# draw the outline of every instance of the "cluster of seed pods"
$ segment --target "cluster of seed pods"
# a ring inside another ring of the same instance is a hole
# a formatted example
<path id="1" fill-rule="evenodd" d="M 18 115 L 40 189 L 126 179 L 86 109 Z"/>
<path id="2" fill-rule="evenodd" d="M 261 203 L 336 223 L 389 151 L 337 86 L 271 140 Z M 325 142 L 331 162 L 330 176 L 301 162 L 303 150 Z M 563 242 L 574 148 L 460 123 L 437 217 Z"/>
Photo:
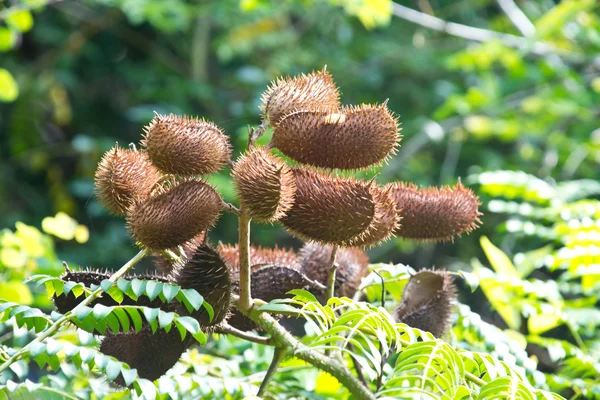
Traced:
<path id="1" fill-rule="evenodd" d="M 338 172 L 362 170 L 383 164 L 396 152 L 400 139 L 398 120 L 384 103 L 374 105 L 342 106 L 338 87 L 326 69 L 306 75 L 278 79 L 262 94 L 263 121 L 274 129 L 269 146 L 254 146 L 233 163 L 232 176 L 242 210 L 258 223 L 279 223 L 289 232 L 307 242 L 301 250 L 250 248 L 252 296 L 267 301 L 284 297 L 290 289 L 303 288 L 323 297 L 333 245 L 338 247 L 335 295 L 353 297 L 367 271 L 368 259 L 363 250 L 395 236 L 418 241 L 447 241 L 476 228 L 479 222 L 478 197 L 459 183 L 455 187 L 421 188 L 409 183 L 397 182 L 383 185 L 342 175 Z M 197 290 L 215 310 L 212 321 L 201 310 L 190 314 L 207 330 L 227 320 L 230 325 L 244 330 L 256 328 L 253 323 L 230 307 L 230 295 L 239 291 L 239 252 L 237 246 L 220 245 L 217 249 L 208 243 L 207 234 L 226 205 L 219 193 L 202 178 L 219 171 L 231 162 L 231 148 L 228 137 L 217 125 L 201 119 L 157 114 L 145 130 L 140 149 L 115 147 L 104 155 L 97 169 L 95 182 L 98 199 L 111 212 L 125 217 L 130 234 L 141 245 L 154 252 L 159 275 L 150 277 Z M 155 379 L 171 367 L 190 344 L 164 332 L 153 335 L 148 326 L 140 332 L 108 332 L 100 350 L 134 366 L 142 378 Z M 394 314 L 399 321 L 413 321 L 424 307 L 451 301 L 455 289 L 446 274 L 432 272 L 422 281 L 435 283 L 436 289 L 418 301 L 404 301 Z M 101 282 L 109 274 L 96 271 L 71 272 L 63 278 L 91 285 Z M 63 295 L 54 299 L 60 312 L 71 309 L 79 300 Z M 188 315 L 178 304 L 138 303 Z M 174 263 L 162 256 L 167 249 L 182 254 L 181 259 Z M 414 292 L 414 283 L 408 285 L 405 293 Z M 276 149 L 286 157 L 276 155 Z"/>

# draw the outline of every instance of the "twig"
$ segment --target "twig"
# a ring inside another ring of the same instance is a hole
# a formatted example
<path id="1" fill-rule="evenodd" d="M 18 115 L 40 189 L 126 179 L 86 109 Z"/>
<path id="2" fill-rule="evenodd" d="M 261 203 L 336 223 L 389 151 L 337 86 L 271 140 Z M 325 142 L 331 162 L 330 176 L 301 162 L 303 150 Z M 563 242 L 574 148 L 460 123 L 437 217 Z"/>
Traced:
<path id="1" fill-rule="evenodd" d="M 350 357 L 352 361 L 355 368 L 358 379 L 361 381 L 364 386 L 369 387 L 368 383 L 362 371 L 362 368 L 355 357 L 351 355 Z M 348 343 L 349 350 L 353 352 L 354 353 L 355 352 L 355 348 L 352 343 Z"/>
<path id="2" fill-rule="evenodd" d="M 226 323 L 216 327 L 215 332 L 218 333 L 226 334 L 238 337 L 247 341 L 263 345 L 273 345 L 271 338 L 259 336 L 253 334 L 248 332 L 242 331 Z"/>
<path id="3" fill-rule="evenodd" d="M 516 28 L 526 37 L 531 37 L 535 35 L 536 29 L 534 25 L 525 14 L 518 6 L 513 0 L 497 0 L 500 7 L 507 16 L 511 21 Z"/>
<path id="4" fill-rule="evenodd" d="M 103 293 L 103 288 L 98 288 L 72 310 L 68 312 L 42 332 L 33 340 L 10 357 L 0 366 L 0 372 L 1 372 L 8 368 L 11 364 L 20 359 L 27 353 L 28 353 L 33 345 L 41 342 L 47 338 L 53 336 L 60 328 L 63 325 L 70 321 L 75 315 L 76 310 L 89 305 Z M 124 275 L 141 260 L 147 255 L 147 249 L 143 249 L 131 259 L 109 278 L 110 282 L 115 282 Z"/>
<path id="5" fill-rule="evenodd" d="M 225 205 L 225 210 L 226 210 L 235 214 L 239 216 L 240 214 L 240 209 L 236 207 L 233 204 L 227 203 Z"/>
<path id="6" fill-rule="evenodd" d="M 273 358 L 264 378 L 256 395 L 262 398 L 265 393 L 267 389 L 269 383 L 273 377 L 277 370 L 281 362 L 286 355 L 286 351 L 280 348 L 276 348 L 274 353 Z"/>
<path id="7" fill-rule="evenodd" d="M 531 52 L 538 55 L 544 55 L 557 53 L 574 55 L 573 53 L 569 53 L 548 43 L 539 41 L 533 42 L 526 38 L 509 34 L 499 32 L 446 21 L 441 19 L 401 5 L 392 1 L 392 14 L 397 17 L 424 27 L 430 29 L 466 39 L 481 42 L 494 41 L 498 41 L 507 46 L 520 49 L 531 49 Z"/>
<path id="8" fill-rule="evenodd" d="M 328 265 L 328 271 L 327 294 L 327 299 L 334 297 L 337 264 L 335 261 L 338 248 L 335 244 L 332 248 L 330 258 Z"/>

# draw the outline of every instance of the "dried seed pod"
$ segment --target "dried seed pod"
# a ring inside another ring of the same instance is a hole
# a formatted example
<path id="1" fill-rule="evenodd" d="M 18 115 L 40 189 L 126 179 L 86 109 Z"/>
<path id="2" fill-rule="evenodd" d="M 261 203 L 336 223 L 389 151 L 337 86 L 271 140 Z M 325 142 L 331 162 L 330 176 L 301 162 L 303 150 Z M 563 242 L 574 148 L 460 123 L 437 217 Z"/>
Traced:
<path id="1" fill-rule="evenodd" d="M 401 224 L 394 234 L 403 238 L 427 241 L 444 241 L 453 240 L 456 235 L 460 236 L 464 232 L 468 233 L 477 228 L 481 222 L 479 218 L 482 214 L 477 210 L 480 203 L 477 196 L 469 189 L 464 187 L 460 182 L 454 187 L 446 186 L 439 188 L 419 188 L 415 185 L 398 182 L 387 185 L 391 190 L 402 219 Z"/>
<path id="2" fill-rule="evenodd" d="M 276 299 L 280 299 L 290 297 L 287 293 L 291 290 L 296 289 L 303 289 L 321 295 L 324 291 L 322 285 L 312 280 L 296 269 L 281 265 L 273 264 L 259 264 L 251 266 L 251 287 L 252 297 L 261 299 L 268 302 Z M 229 324 L 237 329 L 244 330 L 258 329 L 256 325 L 248 318 L 235 309 L 228 321 Z M 235 282 L 234 287 L 234 292 L 238 294 L 239 288 L 239 282 Z"/>
<path id="3" fill-rule="evenodd" d="M 136 301 L 125 295 L 120 304 L 108 295 L 103 295 L 92 302 L 90 306 L 101 304 L 107 307 L 121 305 L 136 305 L 154 308 L 159 308 L 168 311 L 173 311 L 180 312 L 180 306 L 177 302 L 171 304 L 162 302 L 158 297 L 152 300 L 146 296 L 140 296 Z M 68 271 L 60 278 L 65 282 L 78 282 L 82 283 L 89 288 L 93 285 L 99 286 L 103 280 L 108 279 L 112 276 L 112 272 L 93 270 L 87 270 L 83 271 Z M 87 297 L 82 295 L 77 298 L 72 291 L 67 294 L 54 295 L 53 298 L 57 311 L 63 314 L 73 309 L 83 301 Z M 123 279 L 131 280 L 133 279 L 158 281 L 164 283 L 172 283 L 168 277 L 161 275 L 155 275 L 144 274 L 138 275 L 123 276 Z M 132 319 L 129 323 L 133 324 Z"/>
<path id="4" fill-rule="evenodd" d="M 132 368 L 137 369 L 139 377 L 153 381 L 165 374 L 180 358 L 183 353 L 193 342 L 188 334 L 182 342 L 179 331 L 173 327 L 168 333 L 162 329 L 152 332 L 151 327 L 146 325 L 137 333 L 131 332 L 106 335 L 102 341 L 100 347 L 101 352 L 128 364 Z M 120 375 L 114 382 L 121 386 L 125 386 L 124 381 Z"/>
<path id="5" fill-rule="evenodd" d="M 336 111 L 307 110 L 297 111 L 285 116 L 274 129 L 271 145 L 289 157 L 299 162 L 322 168 L 358 169 L 378 165 L 387 160 L 389 156 L 395 153 L 395 149 L 401 137 L 398 132 L 398 121 L 388 109 L 386 105 L 363 105 L 359 107 L 350 106 Z"/>
<path id="6" fill-rule="evenodd" d="M 214 314 L 212 321 L 210 320 L 207 311 L 202 307 L 191 314 L 203 326 L 211 326 L 219 323 L 226 317 L 230 306 L 231 284 L 227 266 L 222 258 L 217 251 L 207 244 L 202 244 L 197 247 L 193 253 L 183 266 L 174 268 L 174 276 L 176 283 L 185 289 L 194 289 L 203 296 L 204 300 L 213 308 Z"/>
<path id="7" fill-rule="evenodd" d="M 368 266 L 369 260 L 367 255 L 360 248 L 339 248 L 336 254 L 336 263 L 337 265 L 335 287 L 335 295 L 339 297 L 344 296 L 349 297 L 353 297 L 361 283 L 362 278 L 368 274 Z M 308 278 L 318 282 L 323 285 L 327 285 L 329 264 L 332 248 L 331 246 L 324 246 L 319 244 L 306 242 L 299 252 L 299 261 L 301 265 L 301 270 Z"/>
<path id="8" fill-rule="evenodd" d="M 445 271 L 423 270 L 410 278 L 404 290 L 402 302 L 393 312 L 393 318 L 398 322 L 405 323 L 412 327 L 431 332 L 436 337 L 441 337 L 448 329 L 450 325 L 451 310 L 456 297 L 456 288 L 449 273 Z"/>
<path id="9" fill-rule="evenodd" d="M 234 165 L 232 174 L 236 188 L 240 198 L 241 205 L 253 219 L 259 222 L 269 222 L 281 218 L 292 205 L 295 191 L 294 179 L 289 167 L 281 160 L 272 155 L 264 147 L 256 147 L 239 159 Z"/>
<path id="10" fill-rule="evenodd" d="M 368 247 L 373 246 L 389 239 L 398 228 L 401 219 L 398 211 L 390 188 L 381 188 L 377 186 L 373 186 L 372 191 L 375 208 L 375 214 L 371 223 L 364 233 L 356 238 L 349 241 L 347 245 L 361 247 Z"/>
<path id="11" fill-rule="evenodd" d="M 340 106 L 339 95 L 339 91 L 332 77 L 325 68 L 321 71 L 312 73 L 308 75 L 303 74 L 298 76 L 277 79 L 262 95 L 262 102 L 261 109 L 264 119 L 268 119 L 272 126 L 277 126 L 281 119 L 286 115 L 293 111 L 301 109 L 308 110 L 317 108 L 336 109 Z"/>
<path id="12" fill-rule="evenodd" d="M 302 238 L 326 244 L 338 244 L 343 245 L 365 232 L 372 222 L 375 215 L 375 208 L 372 191 L 372 185 L 368 182 L 359 181 L 349 178 L 342 178 L 321 174 L 316 171 L 298 168 L 294 168 L 293 171 L 297 187 L 294 204 L 284 217 L 280 220 L 286 229 Z"/>
<path id="13" fill-rule="evenodd" d="M 167 116 L 157 115 L 145 129 L 145 136 L 141 144 L 146 147 L 153 164 L 165 173 L 186 176 L 210 174 L 215 172 L 227 165 L 230 159 L 231 150 L 228 138 L 219 127 L 210 122 L 196 118 L 172 115 Z"/>
<path id="14" fill-rule="evenodd" d="M 289 249 L 279 248 L 277 245 L 273 248 L 267 248 L 251 246 L 249 250 L 250 260 L 251 265 L 273 264 L 287 267 L 297 269 L 299 268 L 298 257 L 293 249 Z M 231 273 L 237 273 L 239 270 L 239 248 L 238 244 L 233 245 L 226 245 L 220 244 L 218 247 L 218 251 L 225 261 Z"/>
<path id="15" fill-rule="evenodd" d="M 136 202 L 129 211 L 127 218 L 131 234 L 138 241 L 149 248 L 157 250 L 173 248 L 190 240 L 201 232 L 206 230 L 214 224 L 224 204 L 220 196 L 211 186 L 204 182 L 195 180 L 189 180 L 178 184 L 170 189 L 141 202 Z"/>
<path id="16" fill-rule="evenodd" d="M 176 266 L 176 262 L 166 258 L 159 252 L 155 252 L 153 255 L 153 264 L 156 270 L 162 274 L 167 275 L 171 273 Z M 205 230 L 189 241 L 181 245 L 181 249 L 183 250 L 183 256 L 186 260 L 190 257 L 198 246 L 205 242 L 207 233 Z M 169 249 L 179 256 L 179 248 Z"/>
<path id="17" fill-rule="evenodd" d="M 127 210 L 135 199 L 143 199 L 149 196 L 153 187 L 161 177 L 161 173 L 151 163 L 146 152 L 120 148 L 116 146 L 104 154 L 97 168 L 95 175 L 95 190 L 100 203 L 111 212 L 118 215 L 125 215 Z"/>

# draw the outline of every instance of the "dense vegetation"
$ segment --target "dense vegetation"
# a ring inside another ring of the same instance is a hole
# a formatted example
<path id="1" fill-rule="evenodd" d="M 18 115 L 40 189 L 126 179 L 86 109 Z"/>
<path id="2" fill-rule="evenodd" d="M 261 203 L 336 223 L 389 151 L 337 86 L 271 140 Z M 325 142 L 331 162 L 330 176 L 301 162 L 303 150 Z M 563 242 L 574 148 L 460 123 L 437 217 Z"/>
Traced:
<path id="1" fill-rule="evenodd" d="M 143 127 L 158 114 L 185 114 L 207 118 L 225 129 L 235 161 L 248 143 L 248 125 L 259 129 L 261 94 L 272 79 L 327 67 L 342 90 L 343 104 L 386 102 L 400 117 L 403 137 L 397 155 L 380 167 L 360 171 L 352 176 L 381 184 L 402 180 L 426 186 L 455 185 L 457 176 L 480 197 L 482 228 L 447 243 L 414 242 L 396 237 L 369 251 L 371 273 L 361 281 L 362 302 L 338 296 L 324 304 L 308 291 L 294 291 L 292 298 L 263 305 L 264 315 L 285 314 L 308 324 L 289 328 L 311 351 L 337 358 L 378 397 L 465 398 L 600 398 L 599 332 L 600 210 L 598 103 L 600 96 L 600 15 L 595 1 L 504 0 L 399 2 L 331 0 L 273 2 L 257 1 L 218 1 L 89 0 L 83 1 L 22 0 L 0 2 L 0 227 L 0 322 L 0 398 L 19 396 L 58 398 L 121 398 L 130 396 L 191 398 L 220 396 L 238 398 L 255 394 L 277 352 L 260 338 L 212 333 L 194 318 L 145 305 L 128 305 L 129 299 L 148 298 L 153 302 L 181 304 L 189 315 L 210 308 L 200 295 L 173 282 L 115 280 L 92 287 L 59 280 L 67 262 L 71 272 L 87 266 L 115 271 L 139 257 L 122 219 L 108 214 L 94 194 L 93 177 L 102 155 L 116 144 L 138 143 Z M 88 332 L 129 330 L 148 325 L 160 331 L 171 329 L 200 343 L 185 352 L 175 367 L 154 383 L 142 378 L 128 366 L 98 351 L 100 338 Z M 435 267 L 451 270 L 460 293 L 452 314 L 451 329 L 440 338 L 390 319 L 411 277 L 418 270 Z M 270 380 L 266 395 L 275 398 L 348 398 L 352 385 L 296 357 L 286 357 Z M 252 244 L 300 249 L 302 242 L 276 225 L 252 224 Z M 123 306 L 81 308 L 59 316 L 50 299 L 66 292 L 93 300 L 102 293 Z M 208 235 L 213 242 L 238 242 L 236 213 L 225 213 Z M 227 202 L 239 205 L 228 167 L 208 178 Z M 106 380 L 133 385 L 133 392 L 115 391 Z M 153 263 L 144 259 L 134 267 L 137 273 L 152 272 Z M 266 146 L 274 134 L 270 128 L 257 141 Z M 47 338 L 22 350 L 35 338 Z"/>

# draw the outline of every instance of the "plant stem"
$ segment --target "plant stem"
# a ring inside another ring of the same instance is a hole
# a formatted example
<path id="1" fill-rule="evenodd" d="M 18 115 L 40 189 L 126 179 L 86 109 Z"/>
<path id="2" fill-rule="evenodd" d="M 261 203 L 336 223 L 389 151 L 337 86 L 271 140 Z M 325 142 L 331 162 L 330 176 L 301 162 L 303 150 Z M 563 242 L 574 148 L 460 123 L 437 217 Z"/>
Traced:
<path id="1" fill-rule="evenodd" d="M 250 265 L 250 258 L 249 254 L 250 242 L 250 218 L 242 208 L 239 215 L 239 224 L 238 228 L 239 236 L 238 240 L 239 246 L 239 295 L 238 306 L 241 311 L 249 311 L 252 307 L 251 288 Z"/>
<path id="2" fill-rule="evenodd" d="M 337 252 L 339 247 L 335 244 L 332 248 L 331 254 L 328 267 L 328 272 L 327 295 L 327 299 L 334 297 L 337 265 L 335 261 Z"/>
<path id="3" fill-rule="evenodd" d="M 215 332 L 218 333 L 226 334 L 238 337 L 251 342 L 264 345 L 273 345 L 271 338 L 263 337 L 252 334 L 248 332 L 242 331 L 226 323 L 222 324 L 216 328 Z"/>
<path id="4" fill-rule="evenodd" d="M 266 391 L 269 383 L 273 377 L 278 367 L 283 359 L 286 355 L 286 351 L 280 348 L 275 348 L 275 349 L 272 361 L 268 369 L 259 389 L 256 396 L 262 397 Z"/>
<path id="5" fill-rule="evenodd" d="M 33 345 L 41 342 L 47 338 L 53 336 L 60 328 L 63 325 L 72 319 L 75 314 L 75 312 L 78 308 L 87 306 L 99 297 L 103 292 L 103 288 L 98 288 L 72 310 L 68 312 L 42 332 L 33 340 L 10 357 L 0 366 L 0 372 L 1 372 L 8 368 L 11 364 L 20 359 L 27 353 L 28 353 Z M 115 282 L 124 275 L 134 266 L 147 255 L 147 249 L 144 248 L 109 278 L 110 282 Z"/>
<path id="6" fill-rule="evenodd" d="M 290 349 L 292 355 L 332 375 L 351 392 L 353 399 L 360 400 L 374 400 L 376 396 L 366 387 L 342 364 L 331 358 L 326 356 L 319 352 L 311 349 L 297 340 L 282 326 L 271 316 L 258 310 L 254 310 L 245 314 L 269 333 L 275 342 L 282 347 Z"/>

